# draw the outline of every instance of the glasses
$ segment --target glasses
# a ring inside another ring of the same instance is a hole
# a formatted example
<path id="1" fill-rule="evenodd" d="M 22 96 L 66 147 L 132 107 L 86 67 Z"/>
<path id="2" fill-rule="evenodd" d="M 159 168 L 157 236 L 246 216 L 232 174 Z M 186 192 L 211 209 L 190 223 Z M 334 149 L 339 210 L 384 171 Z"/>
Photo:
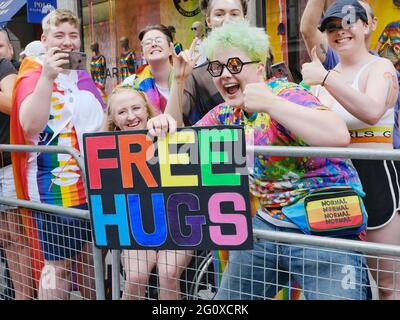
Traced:
<path id="1" fill-rule="evenodd" d="M 207 68 L 207 70 L 211 75 L 213 77 L 218 77 L 222 75 L 224 67 L 226 67 L 231 74 L 237 74 L 241 72 L 244 65 L 257 63 L 261 62 L 259 60 L 255 61 L 243 62 L 237 57 L 233 57 L 228 59 L 226 64 L 224 64 L 218 61 L 213 61 L 209 62 L 209 64 Z"/>
<path id="2" fill-rule="evenodd" d="M 142 41 L 141 43 L 143 47 L 148 47 L 152 45 L 154 41 L 157 44 L 155 45 L 160 45 L 164 44 L 167 40 L 165 38 L 161 37 L 158 37 L 154 38 L 150 38 Z"/>
<path id="3" fill-rule="evenodd" d="M 192 31 L 196 31 L 197 29 L 197 27 L 192 27 L 191 29 Z"/>

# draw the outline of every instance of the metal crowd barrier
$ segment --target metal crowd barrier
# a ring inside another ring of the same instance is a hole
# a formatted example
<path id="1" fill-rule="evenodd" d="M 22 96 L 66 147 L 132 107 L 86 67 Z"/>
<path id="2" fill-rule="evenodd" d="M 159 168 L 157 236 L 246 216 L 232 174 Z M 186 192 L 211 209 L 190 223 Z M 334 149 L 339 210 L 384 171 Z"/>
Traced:
<path id="1" fill-rule="evenodd" d="M 384 261 L 388 261 L 394 264 L 393 270 L 389 271 L 394 279 L 400 276 L 399 272 L 400 260 L 400 246 L 352 240 L 304 235 L 302 234 L 259 230 L 253 229 L 256 243 L 262 241 L 266 251 L 271 245 L 280 248 L 275 252 L 266 252 L 276 260 L 276 265 L 270 271 L 265 265 L 265 274 L 272 275 L 271 279 L 259 279 L 252 282 L 260 282 L 260 287 L 269 288 L 269 292 L 254 292 L 250 295 L 241 295 L 240 288 L 237 293 L 232 290 L 232 296 L 247 299 L 300 299 L 305 297 L 323 299 L 349 299 L 349 297 L 326 293 L 311 289 L 308 293 L 303 290 L 305 279 L 325 284 L 332 287 L 339 286 L 360 286 L 361 291 L 366 292 L 367 299 L 376 298 L 378 289 L 385 289 L 378 287 L 371 275 L 380 270 L 379 264 Z M 154 257 L 134 257 L 133 262 L 137 264 L 133 270 L 124 270 L 121 275 L 120 251 L 114 251 L 112 263 L 113 281 L 112 299 L 120 299 L 122 294 L 124 299 L 136 299 L 143 298 L 143 293 L 139 293 L 139 288 L 143 291 L 147 299 L 159 299 L 161 283 L 155 269 L 143 272 L 142 276 L 146 277 L 150 272 L 150 280 L 144 286 L 140 278 L 139 265 L 151 263 Z M 176 296 L 185 299 L 213 299 L 216 292 L 215 279 L 221 276 L 214 270 L 212 257 L 208 252 L 190 253 L 192 260 L 180 277 L 174 280 L 180 284 Z M 264 147 L 247 147 L 247 154 L 299 157 L 335 157 L 355 159 L 378 160 L 400 160 L 400 151 L 394 150 L 386 150 L 343 148 L 289 147 L 280 147 L 276 146 Z M 376 260 L 377 267 L 371 269 L 363 265 L 355 266 L 356 271 L 367 275 L 369 281 L 365 284 L 352 280 L 351 271 L 346 279 L 348 263 L 331 261 L 336 271 L 340 266 L 345 272 L 343 277 L 338 279 L 336 274 L 328 275 L 310 274 L 307 269 L 307 262 L 319 263 L 318 258 L 320 254 L 331 255 L 333 260 L 336 254 L 342 255 L 345 262 L 356 258 Z M 136 294 L 126 295 L 125 288 L 129 282 L 126 278 L 127 273 L 136 274 L 129 286 L 136 287 Z M 314 246 L 315 258 L 306 256 L 310 246 Z M 293 263 L 295 259 L 300 260 L 303 270 L 298 271 Z M 303 252 L 303 257 L 292 256 L 292 252 L 298 249 Z M 393 287 L 394 293 L 400 296 L 400 288 Z M 287 265 L 284 271 L 280 265 L 281 261 L 285 261 Z M 250 283 L 250 279 L 240 277 L 236 280 L 246 280 Z M 245 260 L 243 264 L 251 264 L 251 260 Z M 224 277 L 230 276 L 226 271 Z M 167 261 L 165 268 L 169 265 Z M 350 298 L 361 298 L 356 296 Z"/>
<path id="2" fill-rule="evenodd" d="M 284 249 L 273 252 L 266 252 L 278 261 L 268 274 L 274 275 L 271 279 L 262 279 L 261 286 L 270 288 L 272 292 L 254 292 L 252 296 L 244 298 L 257 298 L 261 299 L 280 298 L 279 294 L 287 295 L 290 299 L 302 295 L 311 297 L 318 296 L 319 292 L 302 292 L 302 279 L 310 277 L 317 281 L 325 282 L 329 285 L 343 285 L 343 281 L 334 277 L 324 276 L 320 279 L 318 274 L 308 274 L 306 269 L 307 261 L 311 259 L 307 255 L 292 257 L 291 252 L 293 247 L 302 250 L 307 250 L 309 246 L 317 247 L 318 252 L 339 253 L 345 250 L 352 252 L 346 254 L 345 260 L 355 256 L 377 260 L 378 266 L 374 271 L 379 271 L 379 262 L 385 260 L 391 260 L 395 266 L 390 272 L 394 278 L 400 276 L 396 268 L 400 263 L 400 246 L 323 237 L 309 236 L 300 234 L 269 231 L 265 231 L 254 229 L 255 242 L 262 242 L 265 249 L 270 245 L 279 246 Z M 179 252 L 170 254 L 170 259 L 182 259 L 190 263 L 181 273 L 169 273 L 168 267 L 172 260 L 167 260 L 164 265 L 169 279 L 178 282 L 177 290 L 167 293 L 183 299 L 213 299 L 216 292 L 215 280 L 220 276 L 213 268 L 212 258 L 208 252 Z M 125 294 L 124 298 L 129 299 L 144 297 L 150 299 L 160 299 L 160 287 L 165 279 L 161 279 L 157 271 L 147 269 L 144 275 L 151 274 L 148 282 L 142 280 L 138 271 L 138 264 L 147 264 L 152 265 L 153 256 L 146 254 L 142 257 L 133 257 L 133 264 L 129 264 L 133 269 L 127 268 L 127 263 L 132 257 L 126 258 L 121 269 L 121 253 L 115 249 L 112 253 L 112 298 L 117 300 L 125 290 L 126 286 L 130 284 L 133 291 L 138 290 L 139 294 Z M 285 147 L 247 147 L 247 153 L 280 156 L 290 156 L 337 157 L 359 159 L 373 159 L 400 160 L 400 151 L 392 150 L 376 150 L 341 148 Z M 0 203 L 14 208 L 21 207 L 51 214 L 69 216 L 89 220 L 89 212 L 85 210 L 70 209 L 13 199 L 0 198 Z M 0 150 L 11 152 L 41 152 L 64 153 L 69 154 L 75 158 L 84 176 L 85 172 L 82 157 L 76 150 L 69 148 L 18 146 L 0 145 Z M 93 246 L 96 299 L 105 299 L 103 262 L 101 250 L 97 249 Z M 300 265 L 303 264 L 303 270 L 291 270 L 294 259 L 300 260 Z M 284 270 L 280 268 L 280 258 L 287 262 L 289 267 Z M 363 266 L 355 266 L 363 272 L 369 271 Z M 350 280 L 345 285 L 361 285 Z M 348 297 L 334 296 L 322 297 L 339 299 Z M 139 279 L 138 283 L 129 283 L 133 279 Z M 374 283 L 364 286 L 377 288 Z M 315 259 L 318 261 L 318 253 Z M 229 277 L 228 273 L 223 277 Z M 395 287 L 396 292 L 400 289 Z"/>
<path id="3" fill-rule="evenodd" d="M 28 241 L 25 230 L 32 228 L 22 224 L 22 219 L 17 208 L 23 208 L 31 210 L 33 215 L 40 215 L 43 221 L 53 218 L 56 222 L 52 225 L 56 228 L 64 228 L 68 222 L 66 217 L 81 219 L 89 223 L 83 223 L 79 222 L 75 232 L 86 234 L 91 231 L 90 222 L 90 214 L 88 210 L 74 209 L 22 200 L 0 197 L 0 204 L 2 208 L 0 212 L 0 247 L 3 247 L 3 256 L 0 262 L 0 299 L 14 299 L 18 297 L 22 299 L 36 299 L 33 273 L 42 271 L 32 269 L 31 264 Z M 96 299 L 101 300 L 105 299 L 103 258 L 101 250 L 97 248 L 88 239 L 82 239 L 82 245 L 92 249 L 85 262 L 74 262 L 70 259 L 65 259 L 66 264 L 73 263 L 71 279 L 68 283 L 63 283 L 64 286 L 71 287 L 75 293 L 63 292 L 62 286 L 59 291 L 62 296 L 69 296 L 73 299 Z M 65 147 L 10 145 L 0 145 L 0 152 L 38 152 L 68 154 L 75 159 L 81 171 L 86 190 L 85 168 L 83 159 L 78 151 L 72 148 Z M 46 272 L 40 282 L 43 286 L 53 289 L 56 282 L 55 273 L 49 266 L 45 266 Z M 76 235 L 68 233 L 72 230 L 67 228 L 68 232 L 66 237 L 69 244 L 76 240 Z M 47 236 L 51 239 L 56 236 L 56 230 L 47 230 Z M 20 254 L 16 256 L 8 247 L 14 245 Z M 59 273 L 66 272 L 66 265 L 60 267 Z M 51 296 L 41 298 L 57 299 L 57 297 Z M 79 289 L 83 292 L 82 296 L 76 293 Z M 54 252 L 57 261 L 59 252 Z M 18 292 L 16 288 L 20 288 L 25 292 Z M 19 275 L 14 271 L 20 271 Z M 61 247 L 60 251 L 66 248 Z"/>

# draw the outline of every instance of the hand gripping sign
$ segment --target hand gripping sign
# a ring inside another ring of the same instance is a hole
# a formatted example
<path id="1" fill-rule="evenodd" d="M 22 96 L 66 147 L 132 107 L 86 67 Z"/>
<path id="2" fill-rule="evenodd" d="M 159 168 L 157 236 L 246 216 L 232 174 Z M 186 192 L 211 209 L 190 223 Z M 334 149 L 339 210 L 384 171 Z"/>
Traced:
<path id="1" fill-rule="evenodd" d="M 88 199 L 91 215 L 95 244 L 98 248 L 117 249 L 163 250 L 168 249 L 203 250 L 222 249 L 251 249 L 253 241 L 244 133 L 242 128 L 234 126 L 191 128 L 180 129 L 174 135 L 161 139 L 153 138 L 144 131 L 131 131 L 84 134 L 84 149 L 87 172 Z"/>

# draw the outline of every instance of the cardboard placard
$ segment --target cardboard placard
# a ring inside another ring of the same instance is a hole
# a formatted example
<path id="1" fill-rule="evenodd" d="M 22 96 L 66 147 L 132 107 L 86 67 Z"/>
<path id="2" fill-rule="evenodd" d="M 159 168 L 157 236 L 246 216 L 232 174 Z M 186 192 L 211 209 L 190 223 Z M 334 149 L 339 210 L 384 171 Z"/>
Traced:
<path id="1" fill-rule="evenodd" d="M 84 150 L 87 176 L 88 198 L 95 244 L 98 248 L 118 249 L 163 250 L 167 249 L 176 250 L 251 249 L 253 242 L 244 132 L 243 128 L 235 126 L 181 128 L 174 135 L 161 139 L 154 138 L 143 131 L 104 132 L 84 135 Z"/>

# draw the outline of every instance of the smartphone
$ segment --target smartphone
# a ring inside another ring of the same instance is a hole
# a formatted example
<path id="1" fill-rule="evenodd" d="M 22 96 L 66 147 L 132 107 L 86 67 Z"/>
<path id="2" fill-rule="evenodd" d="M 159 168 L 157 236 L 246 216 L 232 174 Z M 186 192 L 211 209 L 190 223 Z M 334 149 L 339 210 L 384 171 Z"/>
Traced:
<path id="1" fill-rule="evenodd" d="M 282 78 L 287 80 L 293 82 L 293 78 L 290 71 L 286 65 L 286 63 L 284 62 L 278 62 L 280 63 L 273 64 L 271 67 L 272 72 L 272 76 L 276 78 Z"/>
<path id="2" fill-rule="evenodd" d="M 63 53 L 67 53 L 69 56 L 69 63 L 67 63 L 61 66 L 63 69 L 72 70 L 85 70 L 86 68 L 86 64 L 87 60 L 86 53 L 82 52 L 78 52 L 74 51 L 72 52 L 60 51 L 56 51 L 56 53 L 63 52 Z"/>

